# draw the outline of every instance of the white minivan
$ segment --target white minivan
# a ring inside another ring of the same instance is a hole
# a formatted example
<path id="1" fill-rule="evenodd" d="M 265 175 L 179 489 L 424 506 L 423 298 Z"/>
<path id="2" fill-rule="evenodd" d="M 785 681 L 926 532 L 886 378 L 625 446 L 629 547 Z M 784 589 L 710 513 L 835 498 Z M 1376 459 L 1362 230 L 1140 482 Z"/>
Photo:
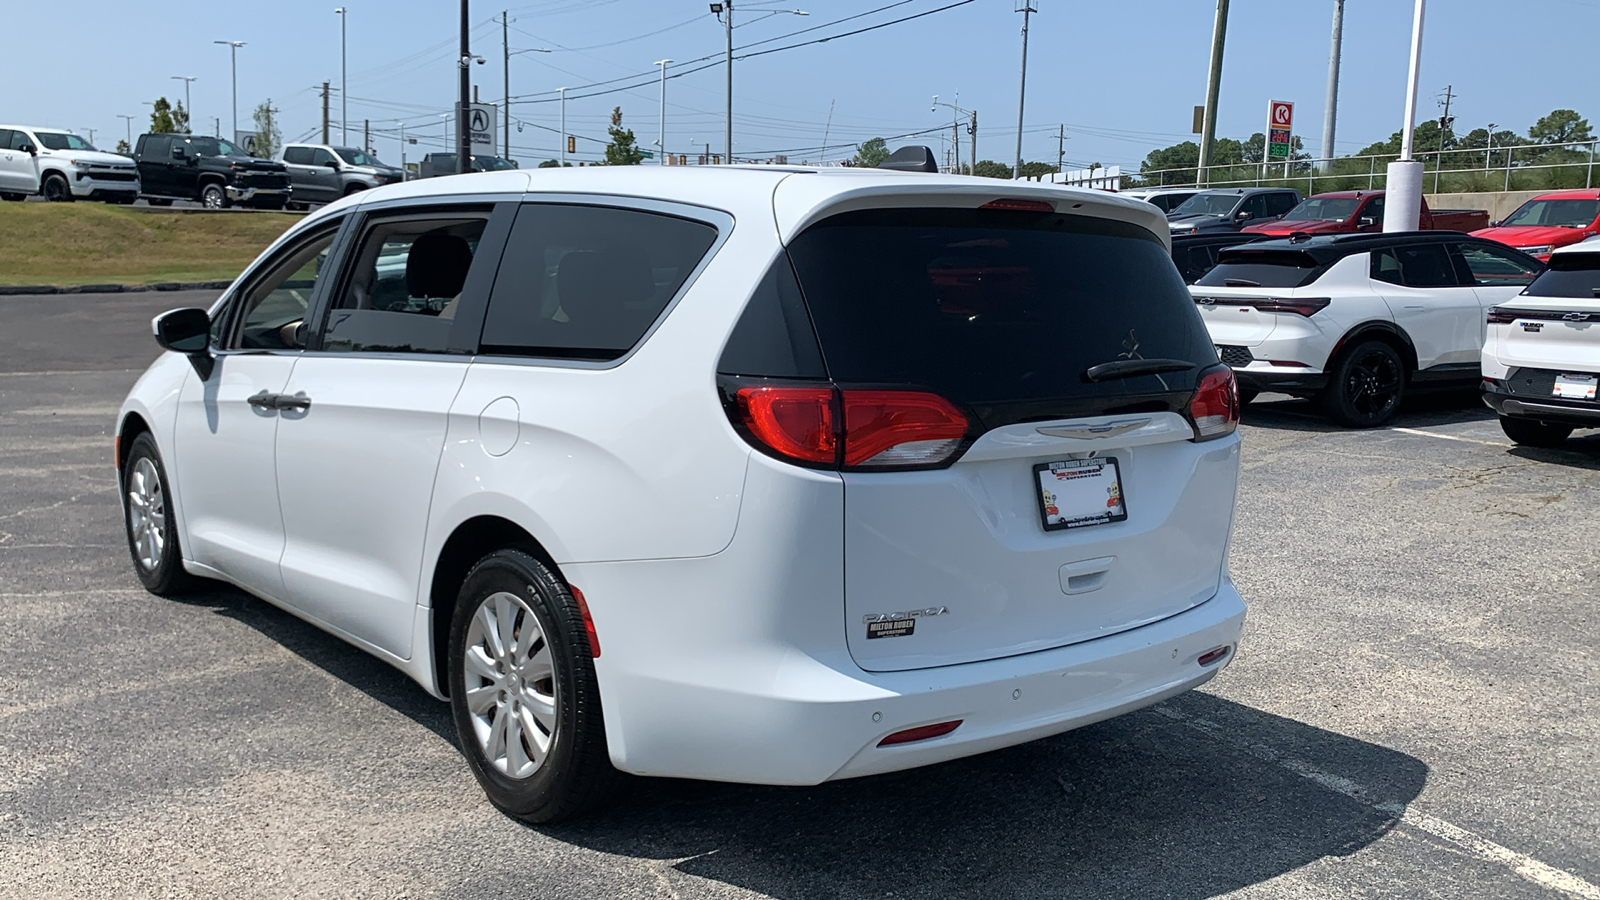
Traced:
<path id="1" fill-rule="evenodd" d="M 931 174 L 773 167 L 609 167 L 484 173 L 386 186 L 343 199 L 305 218 L 268 249 L 210 309 L 169 311 L 152 324 L 164 353 L 132 389 L 117 423 L 117 458 L 135 571 L 158 594 L 193 587 L 195 576 L 228 581 L 387 660 L 451 705 L 466 757 L 493 804 L 532 822 L 570 817 L 604 797 L 618 773 L 799 786 L 926 765 L 1043 737 L 1155 703 L 1206 682 L 1233 658 L 1246 610 L 1226 570 L 1239 464 L 1236 389 L 1168 255 L 1166 222 L 1153 206 L 1099 192 Z"/>

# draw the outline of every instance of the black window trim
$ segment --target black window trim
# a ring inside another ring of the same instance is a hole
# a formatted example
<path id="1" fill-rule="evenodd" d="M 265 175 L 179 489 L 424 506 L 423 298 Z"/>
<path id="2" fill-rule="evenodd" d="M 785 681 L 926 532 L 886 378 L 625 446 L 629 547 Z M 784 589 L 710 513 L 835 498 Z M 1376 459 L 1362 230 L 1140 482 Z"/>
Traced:
<path id="1" fill-rule="evenodd" d="M 247 295 L 279 264 L 309 243 L 319 240 L 332 231 L 334 235 L 326 264 L 330 274 L 336 274 L 343 265 L 342 257 L 346 251 L 351 223 L 356 217 L 349 214 L 341 214 L 315 222 L 283 238 L 263 256 L 262 261 L 240 276 L 214 304 L 209 313 L 214 323 L 219 314 L 225 317 L 222 333 L 226 335 L 226 343 L 237 343 L 241 299 Z M 302 349 L 271 349 L 213 346 L 211 351 L 217 355 L 282 355 L 303 353 Z M 307 309 L 307 323 L 322 303 L 336 278 L 319 277 Z"/>
<path id="2" fill-rule="evenodd" d="M 1414 291 L 1426 291 L 1444 288 L 1470 288 L 1476 286 L 1475 282 L 1464 280 L 1465 264 L 1449 239 L 1441 238 L 1434 241 L 1411 241 L 1369 248 L 1368 276 L 1370 281 Z M 1417 286 L 1384 281 L 1375 276 L 1376 259 L 1372 254 L 1404 248 L 1408 249 L 1428 246 L 1437 246 L 1444 252 L 1448 263 L 1456 279 L 1456 284 Z"/>
<path id="3" fill-rule="evenodd" d="M 1469 247 L 1483 250 L 1491 255 L 1498 255 L 1531 269 L 1532 277 L 1521 286 L 1526 286 L 1543 274 L 1548 266 L 1512 247 L 1482 238 L 1465 237 L 1452 243 L 1462 252 Z M 1470 287 L 1491 286 L 1479 284 L 1466 261 L 1464 253 L 1451 254 L 1461 268 L 1461 274 Z"/>
<path id="4" fill-rule="evenodd" d="M 664 306 L 650 326 L 626 352 L 612 360 L 592 360 L 526 355 L 482 354 L 475 357 L 477 361 L 499 365 L 516 365 L 549 368 L 604 370 L 615 368 L 625 363 L 645 345 L 694 285 L 730 237 L 736 223 L 731 213 L 714 208 L 685 203 L 624 195 L 549 193 L 529 193 L 520 196 L 518 206 L 541 205 L 582 206 L 636 211 L 666 215 L 711 226 L 717 233 L 711 245 L 674 295 Z M 477 323 L 473 352 L 477 354 L 487 311 L 487 295 L 484 302 L 476 311 Z M 742 302 L 732 318 L 735 322 L 743 309 Z M 773 247 L 778 250 L 779 244 L 775 237 Z"/>
<path id="5" fill-rule="evenodd" d="M 337 357 L 381 359 L 425 359 L 469 362 L 476 352 L 475 334 L 480 330 L 490 288 L 508 237 L 516 205 L 506 194 L 412 198 L 399 202 L 361 206 L 350 219 L 336 273 L 327 292 L 319 292 L 305 319 L 310 327 L 304 352 L 330 358 Z M 322 349 L 321 344 L 336 297 L 342 297 L 353 274 L 351 270 L 360 244 L 374 225 L 398 220 L 411 221 L 432 219 L 449 220 L 487 213 L 486 224 L 461 294 L 461 303 L 455 315 L 445 351 L 350 351 Z"/>

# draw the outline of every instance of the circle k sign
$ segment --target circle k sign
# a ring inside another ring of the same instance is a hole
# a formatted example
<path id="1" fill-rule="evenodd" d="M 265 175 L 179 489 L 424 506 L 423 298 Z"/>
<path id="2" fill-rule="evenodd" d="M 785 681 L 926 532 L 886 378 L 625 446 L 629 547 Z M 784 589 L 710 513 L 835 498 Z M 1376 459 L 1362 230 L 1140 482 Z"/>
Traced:
<path id="1" fill-rule="evenodd" d="M 1292 127 L 1293 107 L 1293 102 L 1272 100 L 1269 105 L 1269 116 L 1272 127 L 1282 129 Z"/>

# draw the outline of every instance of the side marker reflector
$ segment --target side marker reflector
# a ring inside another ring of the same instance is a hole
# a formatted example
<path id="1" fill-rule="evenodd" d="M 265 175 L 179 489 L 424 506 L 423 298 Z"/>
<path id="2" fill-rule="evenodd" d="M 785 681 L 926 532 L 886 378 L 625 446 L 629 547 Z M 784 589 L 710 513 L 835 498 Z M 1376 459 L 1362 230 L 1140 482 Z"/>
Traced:
<path id="1" fill-rule="evenodd" d="M 961 725 L 964 720 L 956 720 L 948 722 L 918 727 L 893 733 L 881 740 L 877 746 L 885 746 L 920 741 L 942 736 L 952 732 Z"/>

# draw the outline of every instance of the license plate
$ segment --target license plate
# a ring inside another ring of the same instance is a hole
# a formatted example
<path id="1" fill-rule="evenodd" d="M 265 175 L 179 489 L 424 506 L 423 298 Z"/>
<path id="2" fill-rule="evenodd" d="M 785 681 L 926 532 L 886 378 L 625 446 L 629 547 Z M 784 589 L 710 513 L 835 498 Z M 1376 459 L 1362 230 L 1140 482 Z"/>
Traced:
<path id="1" fill-rule="evenodd" d="M 1068 529 L 1122 521 L 1128 518 L 1120 481 L 1119 461 L 1113 457 L 1043 463 L 1034 467 L 1043 526 L 1046 531 Z"/>
<path id="2" fill-rule="evenodd" d="M 1590 374 L 1560 374 L 1555 379 L 1553 389 L 1553 396 L 1558 398 L 1582 400 L 1596 400 L 1597 376 Z"/>

